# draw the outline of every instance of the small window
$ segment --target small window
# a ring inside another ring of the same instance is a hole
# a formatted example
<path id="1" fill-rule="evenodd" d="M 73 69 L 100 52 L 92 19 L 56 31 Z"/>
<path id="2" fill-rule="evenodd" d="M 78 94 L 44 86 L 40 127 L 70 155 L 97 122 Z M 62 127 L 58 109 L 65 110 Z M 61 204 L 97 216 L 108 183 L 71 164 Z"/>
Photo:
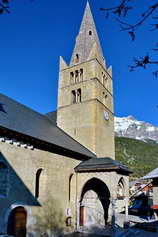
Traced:
<path id="1" fill-rule="evenodd" d="M 40 177 L 42 170 L 41 168 L 37 170 L 36 175 L 35 188 L 35 197 L 38 198 L 39 197 L 40 189 Z"/>
<path id="2" fill-rule="evenodd" d="M 77 102 L 80 103 L 81 103 L 81 89 L 78 89 L 77 92 Z"/>
<path id="3" fill-rule="evenodd" d="M 74 72 L 70 72 L 70 83 L 74 83 Z"/>
<path id="4" fill-rule="evenodd" d="M 91 36 L 92 35 L 92 31 L 89 31 L 89 35 Z"/>
<path id="5" fill-rule="evenodd" d="M 75 59 L 75 63 L 78 63 L 79 61 L 79 54 L 76 54 Z"/>
<path id="6" fill-rule="evenodd" d="M 76 91 L 74 89 L 71 93 L 72 98 L 72 102 L 73 104 L 76 103 Z"/>
<path id="7" fill-rule="evenodd" d="M 71 96 L 71 101 L 74 105 L 76 103 L 80 103 L 81 101 L 81 89 L 76 89 L 78 90 L 73 90 L 72 89 L 71 94 L 72 98 Z"/>
<path id="8" fill-rule="evenodd" d="M 73 174 L 70 174 L 69 179 L 69 202 L 71 198 L 71 182 Z"/>
<path id="9" fill-rule="evenodd" d="M 77 69 L 75 72 L 75 82 L 78 82 L 79 78 L 79 73 Z"/>
<path id="10" fill-rule="evenodd" d="M 83 69 L 80 69 L 80 81 L 83 81 Z"/>

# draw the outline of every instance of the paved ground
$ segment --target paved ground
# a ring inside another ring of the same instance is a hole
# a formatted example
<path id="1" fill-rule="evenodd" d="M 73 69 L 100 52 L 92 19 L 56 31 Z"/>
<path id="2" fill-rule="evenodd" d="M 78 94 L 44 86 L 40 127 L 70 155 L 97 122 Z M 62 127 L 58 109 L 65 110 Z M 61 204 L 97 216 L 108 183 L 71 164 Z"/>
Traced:
<path id="1" fill-rule="evenodd" d="M 94 234 L 88 233 L 79 233 L 75 232 L 77 233 L 66 234 L 65 237 L 103 237 L 103 235 Z M 105 234 L 104 237 L 106 237 Z"/>
<path id="2" fill-rule="evenodd" d="M 148 221 L 139 217 L 130 215 L 128 217 L 131 225 L 132 223 L 133 227 L 128 229 L 124 229 L 123 226 L 125 219 L 125 215 L 123 214 L 118 214 L 116 218 L 116 226 L 117 226 L 115 234 L 112 232 L 110 227 L 106 226 L 106 229 L 104 226 L 98 225 L 96 227 L 96 225 L 90 228 L 84 229 L 84 233 L 79 233 L 79 232 L 68 234 L 65 235 L 65 237 L 107 237 L 158 237 L 158 227 L 157 229 L 157 233 L 149 231 L 146 230 L 152 229 L 152 222 L 154 221 L 154 225 L 158 226 L 158 222 L 157 220 L 150 220 Z M 142 226 L 148 227 L 147 226 L 148 224 L 150 228 L 140 228 L 140 224 Z M 136 230 L 135 226 L 137 222 L 139 226 Z"/>
<path id="3" fill-rule="evenodd" d="M 118 232 L 114 235 L 110 236 L 104 235 L 104 237 L 158 237 L 158 233 L 148 232 L 141 230 L 132 230 L 130 231 L 122 232 Z M 80 233 L 71 233 L 73 234 L 68 234 L 64 236 L 66 237 L 103 237 L 103 235 L 92 234 Z"/>

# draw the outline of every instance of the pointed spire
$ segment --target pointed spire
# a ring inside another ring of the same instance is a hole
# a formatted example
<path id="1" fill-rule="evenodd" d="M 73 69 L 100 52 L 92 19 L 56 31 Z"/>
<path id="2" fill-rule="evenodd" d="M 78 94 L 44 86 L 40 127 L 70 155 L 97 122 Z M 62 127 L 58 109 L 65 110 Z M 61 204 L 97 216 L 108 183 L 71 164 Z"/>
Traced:
<path id="1" fill-rule="evenodd" d="M 100 53 L 100 58 L 102 58 L 102 62 L 104 65 L 104 60 L 102 51 L 99 40 L 96 28 L 91 11 L 90 6 L 88 1 L 87 3 L 84 14 L 80 29 L 79 33 L 76 39 L 76 43 L 74 49 L 71 60 L 70 65 L 74 65 L 79 63 L 84 62 L 87 60 L 94 45 L 94 43 L 96 43 L 98 50 L 99 55 Z"/>
<path id="2" fill-rule="evenodd" d="M 95 42 L 93 46 L 87 59 L 87 60 L 91 60 L 92 59 L 97 58 L 97 60 L 101 63 L 103 63 L 103 59 L 100 53 L 100 51 L 96 42 Z"/>
<path id="3" fill-rule="evenodd" d="M 66 69 L 68 67 L 62 56 L 60 56 L 60 65 L 59 63 L 60 67 L 60 71 Z"/>

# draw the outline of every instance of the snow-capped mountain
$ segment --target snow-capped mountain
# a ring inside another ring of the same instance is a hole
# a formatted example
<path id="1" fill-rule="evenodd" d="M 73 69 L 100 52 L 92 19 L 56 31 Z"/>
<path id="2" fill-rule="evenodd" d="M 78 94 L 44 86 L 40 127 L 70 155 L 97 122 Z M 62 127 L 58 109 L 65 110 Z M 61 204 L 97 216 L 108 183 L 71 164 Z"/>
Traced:
<path id="1" fill-rule="evenodd" d="M 133 138 L 144 141 L 149 139 L 158 142 L 158 127 L 153 126 L 153 125 L 143 121 L 139 121 L 137 120 L 132 116 L 127 116 L 129 117 L 125 117 L 119 118 L 121 117 L 115 117 L 115 132 L 116 136 Z"/>

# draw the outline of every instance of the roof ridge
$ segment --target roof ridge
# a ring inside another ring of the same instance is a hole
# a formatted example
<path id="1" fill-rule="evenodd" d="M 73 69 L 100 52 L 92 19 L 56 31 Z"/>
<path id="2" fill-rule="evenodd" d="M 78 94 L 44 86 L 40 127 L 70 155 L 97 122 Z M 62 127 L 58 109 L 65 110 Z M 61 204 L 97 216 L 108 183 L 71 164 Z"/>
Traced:
<path id="1" fill-rule="evenodd" d="M 68 150 L 85 156 L 89 158 L 95 157 L 94 153 L 93 153 L 69 135 L 55 124 L 46 116 L 36 111 L 1 93 L 0 94 L 0 102 L 7 107 L 3 110 L 5 111 L 0 112 L 0 126 L 27 136 L 33 137 L 52 144 L 57 145 Z"/>
<path id="2" fill-rule="evenodd" d="M 32 108 L 31 108 L 28 106 L 24 104 L 23 104 L 20 102 L 16 100 L 11 98 L 11 97 L 8 96 L 3 94 L 4 93 L 0 93 L 0 97 L 1 95 L 6 98 L 7 98 L 17 104 L 18 104 L 23 107 L 29 110 L 30 110 L 35 113 L 43 117 L 48 118 L 44 115 L 46 114 L 43 114 L 37 111 Z"/>

